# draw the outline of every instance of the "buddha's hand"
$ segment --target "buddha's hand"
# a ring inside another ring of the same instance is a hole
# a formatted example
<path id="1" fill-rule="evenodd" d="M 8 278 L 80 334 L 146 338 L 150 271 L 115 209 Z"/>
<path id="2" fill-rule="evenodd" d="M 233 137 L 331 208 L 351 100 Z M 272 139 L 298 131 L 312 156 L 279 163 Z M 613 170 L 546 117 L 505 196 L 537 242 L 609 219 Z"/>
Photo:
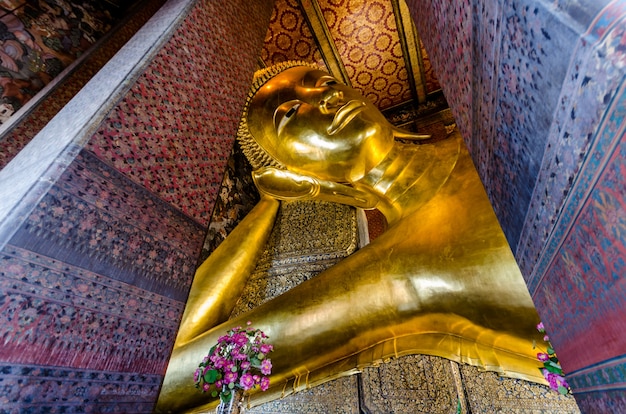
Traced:
<path id="1" fill-rule="evenodd" d="M 320 188 L 320 184 L 318 180 L 312 177 L 298 174 L 287 170 L 282 170 L 270 167 L 264 167 L 253 172 L 253 179 L 257 187 L 261 193 L 274 197 L 281 200 L 292 200 L 313 199 L 319 192 Z"/>
<path id="2" fill-rule="evenodd" d="M 373 195 L 346 185 L 299 174 L 288 170 L 282 170 L 270 167 L 263 167 L 253 172 L 253 179 L 257 187 L 262 194 L 281 200 L 320 200 L 339 203 L 365 209 L 371 209 L 375 207 L 379 200 Z"/>

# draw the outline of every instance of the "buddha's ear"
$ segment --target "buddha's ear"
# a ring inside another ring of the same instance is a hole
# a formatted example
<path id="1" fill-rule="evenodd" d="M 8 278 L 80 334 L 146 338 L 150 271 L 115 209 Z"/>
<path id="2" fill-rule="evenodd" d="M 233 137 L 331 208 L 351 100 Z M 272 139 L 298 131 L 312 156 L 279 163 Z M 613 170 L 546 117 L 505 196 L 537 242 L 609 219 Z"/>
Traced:
<path id="1" fill-rule="evenodd" d="M 257 187 L 262 194 L 281 200 L 321 200 L 344 204 L 365 209 L 371 209 L 375 207 L 379 200 L 373 195 L 343 184 L 318 179 L 314 177 L 299 174 L 291 171 L 278 169 L 270 167 L 264 167 L 253 172 L 253 179 Z"/>

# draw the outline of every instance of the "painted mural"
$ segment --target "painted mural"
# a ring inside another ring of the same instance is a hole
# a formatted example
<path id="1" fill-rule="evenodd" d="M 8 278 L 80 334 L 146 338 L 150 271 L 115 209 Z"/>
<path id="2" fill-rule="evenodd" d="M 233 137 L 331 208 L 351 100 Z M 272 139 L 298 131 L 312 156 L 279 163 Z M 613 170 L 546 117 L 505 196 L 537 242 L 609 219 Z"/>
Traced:
<path id="1" fill-rule="evenodd" d="M 1 0 L 0 5 L 0 87 L 2 91 L 0 98 L 0 124 L 4 123 L 64 70 L 84 53 L 99 39 L 109 31 L 121 12 L 121 7 L 112 2 L 49 0 Z"/>

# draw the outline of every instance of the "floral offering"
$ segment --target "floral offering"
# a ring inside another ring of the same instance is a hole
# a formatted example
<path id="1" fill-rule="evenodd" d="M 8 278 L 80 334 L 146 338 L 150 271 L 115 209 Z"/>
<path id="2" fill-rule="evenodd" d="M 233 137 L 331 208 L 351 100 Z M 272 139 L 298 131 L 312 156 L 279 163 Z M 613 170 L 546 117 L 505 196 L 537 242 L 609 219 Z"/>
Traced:
<path id="1" fill-rule="evenodd" d="M 549 340 L 549 336 L 546 333 L 543 323 L 539 323 L 536 328 L 540 333 L 544 333 L 544 340 L 548 346 L 546 352 L 540 352 L 536 355 L 539 361 L 543 362 L 544 368 L 540 368 L 540 370 L 552 389 L 563 395 L 569 394 L 571 390 L 564 377 L 564 373 L 561 367 L 555 352 Z"/>
<path id="2" fill-rule="evenodd" d="M 269 387 L 270 382 L 269 377 L 272 367 L 271 361 L 267 356 L 273 349 L 272 345 L 265 343 L 268 337 L 262 330 L 251 328 L 251 321 L 246 328 L 237 327 L 228 331 L 226 335 L 220 337 L 217 343 L 210 350 L 208 354 L 199 365 L 194 374 L 194 381 L 197 388 L 204 392 L 208 392 L 214 397 L 219 396 L 223 403 L 231 401 L 234 389 L 250 390 L 258 385 L 262 391 L 266 391 Z"/>

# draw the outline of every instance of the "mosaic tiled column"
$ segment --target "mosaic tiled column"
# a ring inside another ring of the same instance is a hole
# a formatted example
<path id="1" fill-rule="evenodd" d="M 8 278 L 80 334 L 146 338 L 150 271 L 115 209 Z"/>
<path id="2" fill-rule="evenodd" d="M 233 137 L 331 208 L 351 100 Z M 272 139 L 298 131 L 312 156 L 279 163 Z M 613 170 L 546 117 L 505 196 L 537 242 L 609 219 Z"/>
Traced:
<path id="1" fill-rule="evenodd" d="M 0 175 L 3 191 L 10 187 L 1 210 L 0 336 L 4 344 L 0 352 L 0 412 L 152 412 L 219 188 L 233 144 L 239 116 L 268 24 L 273 2 L 170 0 L 144 29 L 65 108 L 65 120 L 54 119 Z M 121 72 L 131 61 L 134 66 L 125 75 Z"/>

